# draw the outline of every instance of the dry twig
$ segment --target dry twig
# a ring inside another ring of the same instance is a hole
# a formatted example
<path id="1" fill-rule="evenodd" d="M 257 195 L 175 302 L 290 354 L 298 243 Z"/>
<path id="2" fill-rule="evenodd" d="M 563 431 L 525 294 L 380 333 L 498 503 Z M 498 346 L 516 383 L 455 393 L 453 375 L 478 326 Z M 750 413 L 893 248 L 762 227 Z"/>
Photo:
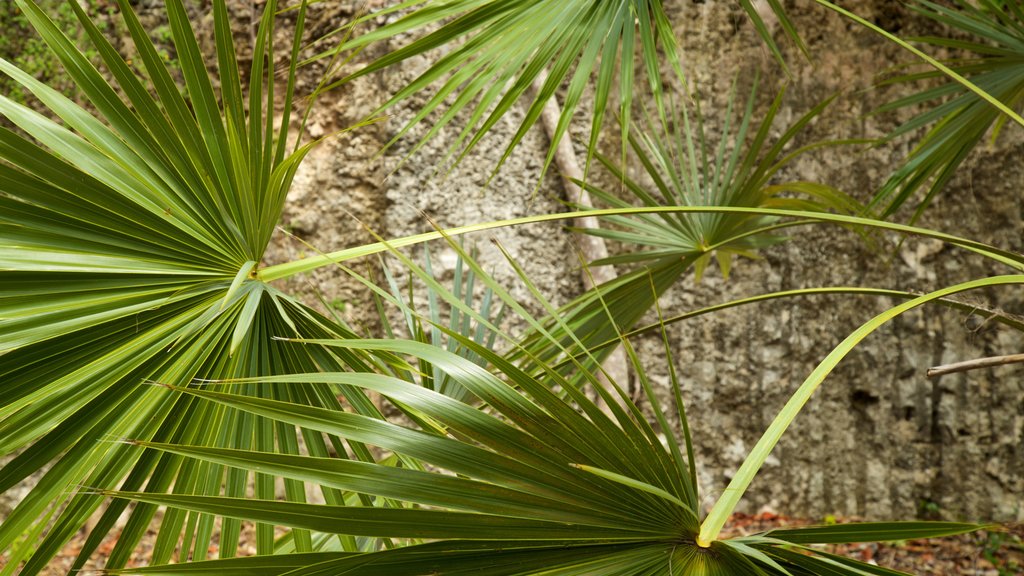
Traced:
<path id="1" fill-rule="evenodd" d="M 589 194 L 574 181 L 583 181 L 584 177 L 567 131 L 558 142 L 555 150 L 554 161 L 560 173 L 567 200 L 582 205 L 588 206 L 592 205 Z M 605 375 L 625 388 L 628 387 L 628 364 L 624 350 L 619 346 L 609 355 L 603 364 L 604 374 L 598 375 L 601 382 L 607 387 Z M 599 237 L 580 233 L 577 237 L 577 244 L 588 262 L 608 257 L 608 251 L 603 239 Z M 561 113 L 555 97 L 546 102 L 541 115 L 541 122 L 548 137 L 549 142 L 553 141 Z M 582 278 L 585 289 L 614 279 L 616 275 L 613 266 L 602 266 L 583 271 Z M 573 226 L 577 228 L 600 228 L 598 219 L 593 217 L 573 219 Z M 543 70 L 532 83 L 531 90 L 533 94 L 538 94 L 547 80 L 547 72 Z"/>
<path id="2" fill-rule="evenodd" d="M 1017 363 L 1024 363 L 1024 354 L 1008 355 L 980 358 L 943 365 L 929 368 L 926 375 L 931 378 L 948 374 Z"/>

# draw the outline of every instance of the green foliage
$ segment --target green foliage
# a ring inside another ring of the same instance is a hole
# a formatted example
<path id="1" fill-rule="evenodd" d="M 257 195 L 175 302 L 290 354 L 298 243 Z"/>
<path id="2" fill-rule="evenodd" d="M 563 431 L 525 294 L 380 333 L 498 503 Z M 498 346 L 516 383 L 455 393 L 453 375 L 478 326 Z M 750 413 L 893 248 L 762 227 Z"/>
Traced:
<path id="1" fill-rule="evenodd" d="M 1 95 L 0 114 L 23 131 L 0 130 L 0 448 L 14 459 L 0 471 L 0 491 L 44 470 L 42 479 L 0 526 L 3 574 L 35 574 L 107 503 L 72 569 L 80 569 L 125 512 L 128 519 L 105 566 L 112 573 L 341 574 L 853 575 L 899 573 L 823 552 L 816 544 L 936 537 L 977 530 L 977 524 L 929 522 L 833 524 L 723 539 L 720 530 L 779 440 L 826 377 L 864 338 L 904 312 L 933 302 L 964 309 L 951 298 L 965 291 L 1024 284 L 1024 256 L 953 235 L 828 211 L 856 206 L 838 191 L 813 183 L 775 184 L 771 176 L 805 149 L 784 148 L 826 105 L 815 107 L 769 144 L 778 98 L 764 118 L 754 118 L 753 97 L 713 144 L 699 110 L 676 109 L 661 91 L 659 45 L 678 74 L 672 31 L 658 1 L 552 3 L 542 0 L 403 2 L 410 14 L 374 34 L 342 44 L 344 51 L 404 31 L 440 24 L 439 29 L 372 64 L 366 73 L 456 39 L 465 41 L 387 105 L 441 80 L 441 97 L 429 106 L 452 120 L 461 107 L 472 115 L 458 142 L 471 147 L 546 65 L 553 71 L 515 140 L 532 124 L 539 106 L 565 81 L 569 103 L 562 132 L 586 82 L 595 77 L 599 104 L 589 141 L 592 152 L 613 77 L 619 76 L 623 144 L 630 147 L 655 187 L 648 190 L 606 158 L 598 157 L 639 201 L 640 208 L 587 184 L 612 209 L 538 215 L 389 240 L 268 267 L 260 266 L 294 175 L 314 144 L 288 138 L 307 3 L 287 11 L 294 20 L 283 90 L 276 84 L 278 2 L 266 2 L 246 86 L 242 85 L 226 1 L 212 3 L 218 83 L 211 76 L 182 0 L 167 0 L 167 29 L 145 30 L 127 0 L 117 2 L 145 75 L 129 65 L 75 0 L 66 4 L 76 28 L 31 0 L 16 0 L 20 11 L 86 101 L 79 105 L 16 64 L 0 59 L 0 72 L 32 95 L 49 116 Z M 687 313 L 678 319 L 764 299 L 825 292 L 888 295 L 903 301 L 866 321 L 827 355 L 786 403 L 706 516 L 685 405 L 657 296 L 690 267 L 702 268 L 714 252 L 726 273 L 733 257 L 774 241 L 772 230 L 813 222 L 940 239 L 1010 271 L 921 294 L 841 287 L 762 295 Z M 451 237 L 468 232 L 585 215 L 606 218 L 619 227 L 605 235 L 647 247 L 615 261 L 639 268 L 559 309 L 546 299 L 509 254 L 507 259 L 545 316 L 536 317 Z M 413 280 L 406 290 L 388 270 L 384 287 L 347 270 L 377 296 L 387 339 L 365 337 L 268 284 L 304 271 L 386 251 L 400 262 Z M 626 333 L 653 307 L 658 315 L 672 397 L 662 401 Z M 617 382 L 600 383 L 600 359 L 611 344 L 622 345 L 638 379 L 651 419 Z M 634 54 L 648 71 L 655 100 L 647 134 L 629 129 Z M 421 267 L 400 250 L 439 239 L 458 256 L 451 288 L 435 273 L 428 248 Z M 163 507 L 148 568 L 127 569 L 127 560 Z M 244 519 L 255 522 L 257 557 L 235 558 Z M 1000 98 L 929 60 L 987 104 Z M 984 16 L 1006 22 L 1015 9 L 991 3 Z M 526 337 L 501 327 L 505 313 L 529 327 Z M 181 77 L 158 48 L 170 35 Z M 413 281 L 425 286 L 426 312 L 417 305 Z M 403 328 L 390 325 L 386 307 L 395 306 Z M 306 501 L 309 487 L 317 487 L 325 505 Z M 442 108 L 443 97 L 457 92 L 455 106 Z M 220 559 L 207 558 L 216 536 Z M 672 417 L 682 421 L 682 435 L 673 434 Z"/>
<path id="2" fill-rule="evenodd" d="M 45 43 L 35 33 L 29 21 L 15 2 L 2 2 L 0 8 L 0 54 L 20 69 L 63 93 L 73 95 L 76 91 L 76 84 L 63 74 L 59 61 Z M 58 27 L 64 30 L 75 30 L 78 25 L 74 12 L 69 5 L 61 0 L 45 0 L 38 3 L 53 18 Z M 17 82 L 5 76 L 0 78 L 0 93 L 20 104 L 26 104 L 30 99 L 30 92 Z M 71 39 L 84 50 L 83 54 L 93 62 L 98 56 L 97 52 L 84 46 L 85 34 L 81 32 Z M 104 27 L 108 26 L 106 19 L 100 19 L 98 25 Z"/>
<path id="3" fill-rule="evenodd" d="M 672 67 L 668 76 L 685 83 L 677 40 L 660 0 L 453 0 L 449 1 L 405 0 L 354 21 L 352 28 L 383 15 L 402 14 L 395 22 L 359 35 L 344 44 L 320 54 L 317 58 L 328 58 L 413 31 L 430 30 L 428 34 L 381 57 L 355 73 L 323 88 L 327 89 L 444 46 L 452 51 L 431 64 L 429 68 L 380 107 L 378 114 L 418 93 L 432 91 L 431 85 L 441 85 L 390 142 L 389 146 L 430 117 L 430 127 L 409 155 L 459 117 L 462 127 L 447 156 L 458 163 L 524 94 L 530 103 L 522 122 L 506 148 L 497 170 L 539 118 L 544 105 L 561 86 L 568 85 L 561 113 L 544 166 L 550 166 L 557 142 L 564 136 L 590 79 L 594 80 L 594 103 L 588 147 L 588 163 L 597 146 L 607 109 L 612 104 L 619 115 L 623 146 L 629 137 L 637 68 L 641 68 L 661 117 L 665 118 L 662 63 Z M 739 1 L 772 51 L 781 61 L 781 53 L 751 0 Z M 778 0 L 767 1 L 788 36 L 803 48 L 801 41 Z M 529 93 L 534 82 L 538 89 Z"/>
<path id="4" fill-rule="evenodd" d="M 823 184 L 807 182 L 773 182 L 778 172 L 808 151 L 840 142 L 814 144 L 784 152 L 796 136 L 828 106 L 830 98 L 785 127 L 779 138 L 769 137 L 785 93 L 781 91 L 760 121 L 753 119 L 758 87 L 756 81 L 747 100 L 737 106 L 734 92 L 729 95 L 722 132 L 715 137 L 698 106 L 671 103 L 668 118 L 648 118 L 642 130 L 634 130 L 627 141 L 640 167 L 638 177 L 628 176 L 613 159 L 597 154 L 598 161 L 623 188 L 628 198 L 585 182 L 577 182 L 595 198 L 611 208 L 628 209 L 635 203 L 650 208 L 665 206 L 707 206 L 748 208 L 835 209 L 847 213 L 858 212 L 859 205 L 841 192 Z M 620 264 L 635 265 L 633 270 L 599 286 L 561 307 L 543 327 L 525 336 L 523 354 L 532 364 L 554 362 L 565 353 L 576 356 L 586 369 L 594 370 L 613 348 L 598 348 L 599 344 L 617 339 L 618 331 L 629 331 L 650 311 L 658 297 L 691 270 L 699 280 L 713 257 L 727 279 L 734 256 L 756 257 L 758 250 L 785 240 L 777 231 L 802 222 L 773 219 L 754 212 L 695 212 L 613 215 L 602 218 L 605 227 L 576 230 L 621 243 L 629 251 L 588 264 L 594 266 Z"/>
<path id="5" fill-rule="evenodd" d="M 4 336 L 0 345 L 0 444 L 5 454 L 19 453 L 0 473 L 0 489 L 6 490 L 47 465 L 50 470 L 0 527 L 0 549 L 10 552 L 7 574 L 28 557 L 22 573 L 36 573 L 103 501 L 80 487 L 167 488 L 191 492 L 220 491 L 224 473 L 226 494 L 245 494 L 248 475 L 134 450 L 110 440 L 122 437 L 295 452 L 300 433 L 232 410 L 204 406 L 146 383 L 188 384 L 193 378 L 220 378 L 358 365 L 376 360 L 316 347 L 290 347 L 272 338 L 296 334 L 338 336 L 352 333 L 259 280 L 258 267 L 294 173 L 311 145 L 289 147 L 285 133 L 273 129 L 275 97 L 269 40 L 274 35 L 274 1 L 262 21 L 252 69 L 248 106 L 243 100 L 225 4 L 217 3 L 214 15 L 222 93 L 216 97 L 182 2 L 168 2 L 168 18 L 185 81 L 178 87 L 126 0 L 119 5 L 147 75 L 139 78 L 75 1 L 68 4 L 126 101 L 45 12 L 32 2 L 19 1 L 19 7 L 88 101 L 96 116 L 4 60 L 0 70 L 31 92 L 62 125 L 0 96 L 0 112 L 34 140 L 0 129 L 0 267 Z M 167 562 L 182 534 L 202 558 L 212 536 L 213 518 L 171 513 L 165 516 L 153 561 Z M 121 567 L 153 516 L 153 507 L 135 507 L 109 563 Z M 250 392 L 338 408 L 338 394 L 321 386 Z M 108 507 L 77 566 L 94 551 L 125 506 Z M 309 438 L 304 443 L 313 451 L 345 450 L 343 441 Z M 237 541 L 241 524 L 227 521 L 220 536 L 227 550 Z M 357 411 L 374 414 L 377 410 L 359 392 L 346 400 Z M 271 526 L 259 526 L 258 549 L 273 550 Z M 273 496 L 273 480 L 260 475 L 255 492 L 261 497 Z M 285 111 L 291 109 L 294 81 L 282 97 Z M 304 498 L 297 483 L 288 483 L 289 498 Z M 296 26 L 294 46 L 301 41 L 304 9 Z M 297 534 L 299 549 L 308 549 L 308 537 Z M 353 446 L 356 457 L 370 458 L 363 448 Z"/>
<path id="6" fill-rule="evenodd" d="M 757 126 L 752 126 L 757 90 L 757 81 L 745 105 L 736 111 L 735 91 L 728 98 L 724 127 L 716 142 L 711 138 L 700 108 L 689 113 L 687 104 L 681 105 L 669 125 L 630 136 L 629 143 L 645 174 L 655 185 L 651 190 L 627 175 L 609 158 L 598 156 L 601 162 L 641 205 L 768 207 L 819 210 L 834 208 L 846 213 L 857 213 L 859 204 L 841 192 L 821 184 L 806 182 L 773 183 L 777 173 L 809 150 L 842 143 L 817 143 L 791 152 L 783 153 L 795 137 L 826 108 L 832 99 L 826 100 L 788 126 L 781 136 L 772 140 L 769 135 L 784 97 L 784 90 L 779 93 Z M 607 218 L 614 226 L 610 229 L 579 230 L 584 233 L 602 236 L 641 249 L 592 263 L 602 265 L 696 258 L 694 264 L 698 281 L 712 257 L 716 258 L 724 276 L 728 277 L 734 256 L 755 256 L 755 251 L 785 240 L 772 232 L 776 227 L 772 221 L 752 215 L 699 214 L 638 218 Z M 612 206 L 627 207 L 632 205 L 609 191 L 581 182 L 593 196 Z M 801 196 L 782 197 L 783 192 L 795 193 Z"/>
<path id="7" fill-rule="evenodd" d="M 494 291 L 486 287 L 478 297 L 476 293 L 477 273 L 473 266 L 467 265 L 460 248 L 453 270 L 452 287 L 450 293 L 434 274 L 429 244 L 424 244 L 423 269 L 403 257 L 403 264 L 413 271 L 419 273 L 427 285 L 426 291 L 428 310 L 426 314 L 416 312 L 413 284 L 409 282 L 409 292 L 405 296 L 386 264 L 383 267 L 391 293 L 387 301 L 401 310 L 407 332 L 412 339 L 435 346 L 485 367 L 487 363 L 479 354 L 463 345 L 455 335 L 471 338 L 476 346 L 492 350 L 506 311 L 504 304 L 495 312 Z M 404 379 L 461 401 L 468 397 L 469 391 L 458 384 L 445 372 L 427 362 L 421 361 L 417 371 L 404 373 Z M 388 337 L 394 337 L 396 333 L 382 307 L 381 322 Z M 469 261 L 476 258 L 477 252 L 474 248 L 468 255 Z"/>
<path id="8" fill-rule="evenodd" d="M 617 107 L 624 119 L 623 134 L 627 134 L 632 106 L 634 56 L 641 57 L 650 87 L 660 106 L 662 95 L 659 49 L 667 53 L 675 64 L 678 48 L 660 0 L 620 0 L 595 3 L 588 0 L 459 0 L 443 3 L 409 0 L 384 9 L 381 14 L 413 10 L 393 23 L 361 35 L 319 57 L 327 57 L 409 31 L 442 24 L 439 29 L 379 59 L 326 89 L 444 45 L 455 45 L 453 52 L 439 60 L 381 107 L 382 111 L 443 79 L 442 86 L 394 138 L 392 143 L 434 113 L 441 113 L 414 150 L 455 119 L 462 109 L 470 114 L 448 156 L 463 157 L 529 89 L 533 81 L 543 83 L 537 94 L 533 95 L 524 120 L 506 149 L 502 163 L 538 119 L 545 103 L 566 80 L 571 81 L 564 109 L 553 140 L 560 141 L 592 75 L 597 77 L 598 85 L 590 138 L 591 150 L 595 148 L 615 77 L 620 81 Z M 547 79 L 542 74 L 546 67 L 553 72 Z M 553 146 L 544 167 L 553 160 Z M 445 100 L 455 94 L 454 105 Z"/>
<path id="9" fill-rule="evenodd" d="M 994 127 L 993 139 L 1009 118 L 959 83 L 947 81 L 935 87 L 897 100 L 879 108 L 878 113 L 918 105 L 925 102 L 941 100 L 901 126 L 890 135 L 890 140 L 928 126 L 932 126 L 904 162 L 878 192 L 873 203 L 881 209 L 883 217 L 888 217 L 911 199 L 916 199 L 915 221 L 956 173 L 961 164 Z M 914 0 L 915 12 L 924 17 L 945 25 L 967 39 L 944 37 L 925 37 L 917 40 L 932 46 L 953 49 L 962 54 L 948 63 L 951 68 L 1009 107 L 1019 110 L 1024 99 L 1024 7 L 1014 2 L 956 0 L 951 8 L 923 0 Z M 945 79 L 945 74 L 937 69 L 895 77 L 889 83 L 907 83 L 936 78 Z"/>

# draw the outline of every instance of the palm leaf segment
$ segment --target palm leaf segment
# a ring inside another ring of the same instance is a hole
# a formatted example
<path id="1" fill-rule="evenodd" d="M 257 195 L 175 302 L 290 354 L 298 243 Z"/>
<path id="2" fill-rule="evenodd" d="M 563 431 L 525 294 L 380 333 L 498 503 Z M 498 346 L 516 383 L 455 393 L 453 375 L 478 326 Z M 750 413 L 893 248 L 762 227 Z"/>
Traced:
<path id="1" fill-rule="evenodd" d="M 997 133 L 1008 118 L 974 92 L 951 80 L 939 86 L 899 99 L 880 108 L 877 113 L 915 105 L 943 98 L 948 99 L 918 115 L 895 130 L 888 138 L 896 138 L 927 126 L 931 126 L 922 140 L 908 156 L 903 166 L 894 173 L 874 198 L 873 205 L 881 208 L 883 217 L 891 216 L 908 201 L 923 193 L 917 204 L 913 219 L 917 218 L 956 173 L 957 169 L 995 124 Z M 916 39 L 933 46 L 966 52 L 970 56 L 947 63 L 952 69 L 1010 108 L 1018 110 L 1024 98 L 1024 8 L 1017 2 L 955 0 L 953 8 L 922 0 L 915 0 L 914 9 L 921 15 L 942 24 L 959 33 L 960 38 L 928 37 Z M 907 82 L 947 77 L 942 71 L 927 71 L 898 77 L 888 82 Z"/>
<path id="2" fill-rule="evenodd" d="M 297 433 L 232 409 L 204 405 L 143 382 L 188 383 L 191 379 L 257 375 L 362 362 L 356 357 L 320 349 L 287 348 L 270 338 L 295 334 L 337 336 L 347 333 L 259 280 L 258 264 L 276 223 L 293 174 L 310 145 L 286 151 L 285 133 L 274 129 L 273 48 L 271 44 L 276 3 L 269 2 L 261 23 L 251 71 L 248 104 L 243 97 L 225 2 L 214 2 L 220 94 L 215 93 L 181 0 L 168 0 L 167 13 L 184 78 L 182 88 L 172 79 L 127 1 L 118 1 L 149 81 L 138 75 L 105 39 L 76 1 L 70 3 L 119 92 L 34 3 L 18 0 L 18 5 L 88 100 L 95 115 L 2 60 L 0 70 L 32 92 L 51 114 L 48 118 L 0 95 L 0 113 L 22 131 L 0 130 L 0 454 L 20 454 L 0 471 L 0 490 L 5 491 L 47 465 L 50 470 L 0 527 L 0 549 L 10 553 L 4 573 L 11 573 L 34 550 L 21 572 L 35 574 L 96 509 L 102 498 L 74 491 L 75 486 L 163 489 L 173 484 L 177 492 L 219 491 L 223 480 L 228 494 L 244 494 L 247 475 L 150 452 L 143 453 L 114 441 L 126 437 L 272 450 L 297 451 Z M 167 560 L 182 536 L 204 557 L 213 527 L 212 519 L 173 513 L 165 516 L 155 558 Z M 153 516 L 153 507 L 138 507 L 111 559 L 111 567 L 121 565 Z M 338 407 L 336 396 L 322 387 L 259 392 L 317 406 Z M 106 513 L 82 554 L 86 558 L 125 507 L 116 505 Z M 226 523 L 222 547 L 234 551 L 239 524 Z M 284 94 L 284 127 L 288 127 L 294 81 Z M 261 476 L 258 491 L 273 495 L 273 481 Z M 262 526 L 260 548 L 267 548 L 272 529 Z M 355 398 L 352 405 L 369 414 L 373 405 Z M 289 484 L 289 498 L 301 497 L 299 484 Z M 305 10 L 296 25 L 296 48 Z M 322 438 L 313 450 L 327 451 Z"/>

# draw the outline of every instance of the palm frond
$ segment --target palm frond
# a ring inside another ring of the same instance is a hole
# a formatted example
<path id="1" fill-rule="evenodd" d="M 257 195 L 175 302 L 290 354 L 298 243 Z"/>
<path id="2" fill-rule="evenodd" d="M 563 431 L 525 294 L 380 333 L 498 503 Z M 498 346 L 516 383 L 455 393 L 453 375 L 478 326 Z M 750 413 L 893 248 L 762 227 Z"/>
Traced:
<path id="1" fill-rule="evenodd" d="M 295 340 L 295 346 L 321 345 L 411 356 L 441 369 L 483 403 L 485 410 L 401 379 L 374 373 L 312 373 L 212 382 L 203 387 L 173 387 L 174 392 L 309 430 L 355 440 L 428 464 L 424 469 L 407 469 L 391 465 L 177 444 L 131 442 L 136 446 L 219 465 L 246 468 L 398 502 L 396 507 L 354 502 L 343 506 L 148 492 L 103 492 L 107 496 L 215 515 L 264 521 L 335 534 L 404 537 L 411 546 L 359 554 L 307 554 L 301 558 L 217 560 L 194 565 L 190 569 L 238 571 L 251 567 L 256 574 L 335 574 L 357 569 L 360 574 L 622 574 L 826 574 L 851 575 L 899 573 L 826 553 L 810 544 L 898 539 L 956 534 L 982 528 L 968 523 L 882 523 L 786 529 L 698 546 L 695 541 L 697 492 L 690 450 L 669 449 L 642 420 L 609 417 L 552 371 L 541 380 L 518 369 L 487 348 L 453 334 L 483 358 L 492 370 L 427 343 L 396 340 Z M 343 384 L 375 392 L 413 412 L 428 416 L 440 427 L 429 429 L 236 393 L 237 388 L 252 385 L 270 389 L 301 382 Z M 117 571 L 132 574 L 181 574 L 182 567 L 170 565 Z M 569 397 L 558 396 L 551 387 L 566 389 Z M 658 403 L 648 387 L 648 402 Z"/>
<path id="2" fill-rule="evenodd" d="M 844 212 L 856 211 L 858 204 L 850 197 L 825 185 L 799 182 L 772 185 L 771 180 L 780 169 L 803 153 L 821 145 L 809 146 L 790 154 L 782 152 L 809 122 L 821 114 L 833 99 L 825 100 L 796 121 L 770 146 L 767 138 L 786 91 L 780 91 L 757 126 L 753 126 L 757 93 L 757 80 L 745 104 L 737 111 L 735 88 L 728 98 L 724 124 L 717 143 L 711 138 L 698 104 L 691 112 L 685 104 L 674 109 L 673 121 L 667 124 L 649 120 L 647 126 L 661 126 L 636 133 L 628 140 L 631 148 L 654 187 L 650 189 L 635 179 L 629 177 L 608 158 L 599 156 L 602 163 L 633 198 L 645 206 L 727 206 L 838 209 Z M 738 215 L 712 214 L 680 215 L 640 218 L 605 218 L 613 227 L 579 231 L 619 241 L 626 246 L 636 246 L 640 251 L 612 257 L 592 264 L 599 265 L 656 261 L 668 257 L 678 259 L 697 256 L 698 277 L 712 257 L 716 257 L 724 275 L 728 276 L 732 258 L 738 255 L 752 255 L 756 250 L 781 241 L 781 237 L 771 234 L 771 219 Z M 590 193 L 610 206 L 626 207 L 632 205 L 609 191 L 587 184 Z M 781 197 L 781 192 L 794 191 L 804 194 L 806 198 Z"/>
<path id="3" fill-rule="evenodd" d="M 636 561 L 635 548 L 670 550 L 677 540 L 694 535 L 698 524 L 692 490 L 682 489 L 690 480 L 686 461 L 678 462 L 642 422 L 618 419 L 616 425 L 579 394 L 571 402 L 561 398 L 549 388 L 556 381 L 542 382 L 508 364 L 501 356 L 469 339 L 450 334 L 491 365 L 501 367 L 501 379 L 470 360 L 426 343 L 397 340 L 364 340 L 302 341 L 296 345 L 322 344 L 352 351 L 369 349 L 412 356 L 440 369 L 487 407 L 486 411 L 398 378 L 372 373 L 312 373 L 234 381 L 225 386 L 256 385 L 269 390 L 287 383 L 332 383 L 372 390 L 414 413 L 427 415 L 441 427 L 435 430 L 404 427 L 361 416 L 205 388 L 175 388 L 175 392 L 250 411 L 254 415 L 359 441 L 368 441 L 383 449 L 431 465 L 420 472 L 377 463 L 361 463 L 267 454 L 250 454 L 224 449 L 148 444 L 144 446 L 232 466 L 250 467 L 289 477 L 317 481 L 331 487 L 407 502 L 399 508 L 322 506 L 218 497 L 131 493 L 117 496 L 229 516 L 283 522 L 298 528 L 359 535 L 458 540 L 446 546 L 461 546 L 473 540 L 545 556 L 555 546 L 574 549 L 580 563 Z M 443 570 L 459 570 L 461 561 L 448 550 L 429 560 Z"/>
<path id="4" fill-rule="evenodd" d="M 793 159 L 824 144 L 809 145 L 791 152 L 783 152 L 801 130 L 825 109 L 832 100 L 826 100 L 795 121 L 773 142 L 769 142 L 770 131 L 785 94 L 779 93 L 758 125 L 754 120 L 757 91 L 756 81 L 746 102 L 737 106 L 735 89 L 730 95 L 721 134 L 714 140 L 699 107 L 670 102 L 671 115 L 667 122 L 649 115 L 644 129 L 631 132 L 628 143 L 643 170 L 643 177 L 654 184 L 650 189 L 641 179 L 629 177 L 613 160 L 599 154 L 597 158 L 631 198 L 627 199 L 590 183 L 579 182 L 594 198 L 615 209 L 626 209 L 637 203 L 644 207 L 675 206 L 773 207 L 856 212 L 860 206 L 847 195 L 824 184 L 805 182 L 773 183 L 773 176 Z M 698 280 L 713 258 L 727 278 L 735 256 L 755 257 L 757 251 L 785 239 L 775 233 L 783 226 L 775 219 L 756 214 L 713 212 L 699 213 L 659 213 L 602 217 L 607 227 L 576 230 L 634 247 L 632 251 L 590 263 L 594 266 L 620 264 L 639 265 L 635 270 L 584 294 L 558 311 L 583 344 L 575 353 L 568 338 L 560 339 L 565 352 L 538 333 L 529 336 L 527 348 L 537 358 L 548 362 L 564 352 L 573 355 L 584 350 L 597 350 L 600 343 L 615 340 L 616 334 L 606 319 L 605 305 L 624 331 L 628 331 L 651 309 L 656 298 L 693 267 Z M 610 350 L 602 349 L 594 358 L 599 359 Z"/>
<path id="5" fill-rule="evenodd" d="M 544 105 L 563 85 L 566 89 L 561 115 L 543 169 L 550 165 L 558 142 L 563 138 L 591 80 L 593 84 L 594 104 L 588 143 L 588 162 L 595 152 L 608 107 L 613 106 L 620 118 L 623 143 L 630 131 L 636 77 L 634 66 L 642 69 L 647 82 L 642 89 L 650 92 L 660 113 L 665 116 L 662 63 L 667 61 L 677 82 L 683 79 L 679 48 L 661 0 L 408 0 L 365 16 L 351 26 L 388 15 L 402 15 L 394 21 L 356 37 L 337 48 L 323 52 L 318 58 L 332 57 L 340 51 L 356 50 L 376 42 L 423 30 L 428 32 L 331 85 L 327 89 L 443 47 L 449 51 L 379 108 L 380 113 L 417 94 L 429 93 L 425 103 L 386 146 L 390 146 L 430 117 L 430 127 L 409 152 L 410 156 L 461 115 L 459 133 L 449 150 L 446 161 L 460 161 L 537 81 L 542 87 L 529 97 L 525 115 L 506 148 L 496 171 L 539 118 Z M 768 28 L 751 0 L 739 0 L 757 30 L 781 62 L 782 56 Z M 768 6 L 790 38 L 805 49 L 779 1 L 770 0 Z"/>
<path id="6" fill-rule="evenodd" d="M 287 118 L 282 129 L 273 128 L 274 109 L 272 41 L 277 3 L 270 0 L 261 21 L 245 106 L 225 2 L 213 3 L 220 92 L 215 91 L 182 0 L 168 0 L 167 15 L 185 83 L 178 87 L 127 0 L 118 3 L 146 76 L 137 75 L 76 1 L 69 3 L 106 70 L 102 73 L 32 0 L 18 0 L 18 6 L 89 102 L 87 110 L 3 60 L 0 70 L 35 96 L 51 115 L 47 117 L 0 95 L 0 113 L 22 131 L 0 130 L 0 446 L 4 454 L 19 454 L 0 471 L 0 490 L 5 491 L 41 469 L 49 470 L 0 526 L 0 549 L 10 552 L 4 573 L 37 574 L 103 501 L 78 487 L 162 490 L 173 486 L 177 493 L 244 495 L 247 473 L 133 448 L 115 440 L 122 437 L 295 453 L 299 439 L 296 432 L 234 409 L 204 405 L 147 384 L 146 380 L 186 384 L 194 379 L 263 375 L 366 363 L 367 359 L 322 349 L 295 350 L 271 339 L 299 334 L 335 337 L 350 333 L 261 281 L 258 268 L 296 169 L 310 146 L 287 152 Z M 213 517 L 173 512 L 163 518 L 154 558 L 168 562 L 176 548 L 203 559 L 213 535 Z M 121 567 L 153 517 L 154 506 L 135 507 L 108 564 Z M 322 387 L 281 388 L 270 393 L 273 398 L 338 409 L 337 393 Z M 125 507 L 108 507 L 83 549 L 76 568 L 96 549 Z M 222 555 L 234 555 L 241 524 L 227 521 L 221 529 Z M 258 547 L 265 552 L 273 549 L 273 527 L 260 525 Z M 257 495 L 274 497 L 274 479 L 256 475 Z M 347 400 L 361 413 L 376 414 L 373 405 L 357 393 Z M 352 450 L 355 458 L 373 459 L 362 447 L 350 446 L 335 438 L 330 449 Z M 302 484 L 288 481 L 287 499 L 305 500 Z M 294 37 L 303 36 L 304 3 L 298 14 Z M 329 443 L 310 437 L 313 449 L 327 454 Z M 296 534 L 300 549 L 308 547 L 309 535 Z M 293 87 L 284 93 L 285 109 L 291 106 Z"/>
<path id="7" fill-rule="evenodd" d="M 893 131 L 887 138 L 891 140 L 930 126 L 926 134 L 875 196 L 871 206 L 879 208 L 883 217 L 891 216 L 907 202 L 914 201 L 915 209 L 912 220 L 916 220 L 954 175 L 961 164 L 991 131 L 994 139 L 1009 118 L 978 95 L 956 82 L 948 82 L 899 99 L 878 108 L 878 113 L 942 100 Z M 957 0 L 952 8 L 921 0 L 912 5 L 916 13 L 944 25 L 966 40 L 941 37 L 923 37 L 915 40 L 935 47 L 951 49 L 968 54 L 949 63 L 952 69 L 1010 108 L 1019 109 L 1024 96 L 1024 12 L 1018 4 L 984 0 L 977 2 Z M 944 77 L 940 71 L 927 71 L 902 75 L 885 83 L 909 83 Z"/>
<path id="8" fill-rule="evenodd" d="M 887 82 L 907 82 L 943 77 L 948 83 L 900 99 L 880 107 L 877 113 L 948 97 L 948 100 L 914 117 L 890 134 L 889 139 L 932 125 L 917 147 L 913 149 L 904 162 L 875 195 L 871 207 L 881 210 L 882 217 L 891 216 L 908 201 L 924 192 L 911 219 L 915 221 L 953 176 L 956 170 L 992 127 L 996 126 L 994 136 L 1008 120 L 1024 127 L 1024 118 L 1016 111 L 1024 94 L 1024 84 L 1020 83 L 1021 58 L 1024 53 L 1024 12 L 1017 3 L 992 0 L 980 0 L 976 3 L 963 0 L 954 0 L 954 9 L 925 0 L 914 0 L 912 7 L 917 13 L 945 25 L 971 39 L 927 37 L 913 39 L 940 48 L 950 48 L 974 54 L 943 63 L 894 34 L 827 0 L 814 0 L 819 4 L 856 22 L 914 54 L 934 70 L 900 76 Z"/>

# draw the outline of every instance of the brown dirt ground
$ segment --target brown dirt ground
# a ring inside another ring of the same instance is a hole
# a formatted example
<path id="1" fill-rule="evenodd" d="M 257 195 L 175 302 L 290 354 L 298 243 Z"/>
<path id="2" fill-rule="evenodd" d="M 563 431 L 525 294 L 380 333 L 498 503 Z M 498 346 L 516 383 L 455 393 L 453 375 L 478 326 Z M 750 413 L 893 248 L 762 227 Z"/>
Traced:
<path id="1" fill-rule="evenodd" d="M 948 538 L 879 543 L 826 546 L 824 550 L 916 575 L 959 576 L 1011 576 L 1024 574 L 1024 525 L 1003 525 L 1002 530 L 984 531 Z M 816 522 L 806 519 L 787 518 L 773 513 L 762 513 L 753 515 L 736 514 L 726 528 L 726 534 L 733 536 L 748 535 L 776 528 L 809 525 Z M 82 532 L 72 539 L 44 572 L 43 576 L 67 575 L 87 536 Z M 102 568 L 102 558 L 111 553 L 118 534 L 111 534 L 97 550 L 98 561 L 90 559 L 83 574 Z M 150 531 L 137 548 L 130 565 L 135 566 L 145 565 L 155 539 L 155 532 Z M 254 534 L 251 525 L 247 525 L 243 532 L 239 555 L 255 555 Z M 212 558 L 216 555 L 217 549 L 214 544 L 209 551 Z"/>

